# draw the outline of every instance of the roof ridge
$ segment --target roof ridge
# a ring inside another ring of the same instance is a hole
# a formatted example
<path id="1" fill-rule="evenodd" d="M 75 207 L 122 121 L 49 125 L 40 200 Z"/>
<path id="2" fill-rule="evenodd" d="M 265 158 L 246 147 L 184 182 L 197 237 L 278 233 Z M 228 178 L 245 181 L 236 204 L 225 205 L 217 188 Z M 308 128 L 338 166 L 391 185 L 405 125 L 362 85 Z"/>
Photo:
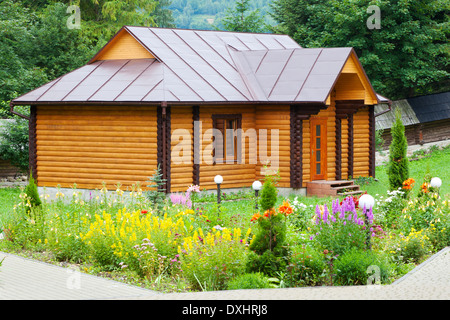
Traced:
<path id="1" fill-rule="evenodd" d="M 292 39 L 289 35 L 285 34 L 267 33 L 248 32 L 236 31 L 219 30 L 197 29 L 178 28 L 160 27 L 136 26 L 128 25 L 124 25 L 123 27 L 130 28 L 140 28 L 155 29 L 176 30 L 196 31 L 201 32 L 221 33 L 236 34 L 250 34 L 266 36 L 288 37 Z"/>

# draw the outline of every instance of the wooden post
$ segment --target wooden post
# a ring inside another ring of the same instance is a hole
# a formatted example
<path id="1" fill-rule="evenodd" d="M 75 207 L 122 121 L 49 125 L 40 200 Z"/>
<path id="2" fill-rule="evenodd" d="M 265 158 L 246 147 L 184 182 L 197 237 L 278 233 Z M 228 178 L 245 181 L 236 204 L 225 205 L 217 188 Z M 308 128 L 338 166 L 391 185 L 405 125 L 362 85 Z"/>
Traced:
<path id="1" fill-rule="evenodd" d="M 341 180 L 342 178 L 342 119 L 336 115 L 335 123 L 336 145 L 335 151 L 336 155 L 335 166 L 336 164 L 336 172 L 335 179 L 337 180 Z"/>
<path id="2" fill-rule="evenodd" d="M 163 177 L 166 180 L 165 185 L 165 189 L 166 193 L 170 193 L 170 174 L 171 142 L 170 131 L 171 133 L 170 107 L 168 107 L 166 102 L 162 102 L 160 106 L 158 106 L 157 111 L 157 162 L 160 166 Z"/>
<path id="3" fill-rule="evenodd" d="M 353 117 L 353 113 L 352 113 L 348 115 L 348 177 L 350 177 L 354 178 L 353 175 L 354 155 L 354 138 Z"/>
<path id="4" fill-rule="evenodd" d="M 372 105 L 370 106 L 369 107 L 369 158 L 369 176 L 375 178 L 375 157 L 376 147 L 375 142 L 376 144 L 375 137 L 375 117 L 374 106 Z"/>
<path id="5" fill-rule="evenodd" d="M 37 107 L 35 105 L 30 106 L 29 130 L 29 170 L 28 175 L 31 172 L 36 183 L 37 184 L 38 183 L 37 162 L 37 155 L 36 132 L 37 111 Z"/>
<path id="6" fill-rule="evenodd" d="M 200 175 L 200 163 L 201 159 L 200 154 L 201 150 L 200 145 L 201 147 L 201 130 L 198 122 L 200 118 L 199 110 L 199 106 L 193 106 L 193 150 L 194 154 L 193 159 L 193 185 L 199 185 Z"/>

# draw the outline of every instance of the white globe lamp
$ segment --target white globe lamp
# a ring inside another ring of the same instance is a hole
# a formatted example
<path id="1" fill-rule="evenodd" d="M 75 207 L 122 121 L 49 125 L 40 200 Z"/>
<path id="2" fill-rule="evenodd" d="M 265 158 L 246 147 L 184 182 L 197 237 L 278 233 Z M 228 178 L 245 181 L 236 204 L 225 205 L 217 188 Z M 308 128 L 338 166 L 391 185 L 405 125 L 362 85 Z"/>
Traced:
<path id="1" fill-rule="evenodd" d="M 432 178 L 430 182 L 430 186 L 434 188 L 440 188 L 442 184 L 442 182 L 440 178 L 436 177 Z"/>
<path id="2" fill-rule="evenodd" d="M 223 182 L 223 177 L 220 175 L 216 175 L 214 178 L 214 182 L 219 185 Z"/>
<path id="3" fill-rule="evenodd" d="M 368 194 L 363 194 L 359 199 L 359 206 L 362 210 L 363 209 L 369 210 L 373 208 L 375 204 L 375 200 L 372 196 Z"/>

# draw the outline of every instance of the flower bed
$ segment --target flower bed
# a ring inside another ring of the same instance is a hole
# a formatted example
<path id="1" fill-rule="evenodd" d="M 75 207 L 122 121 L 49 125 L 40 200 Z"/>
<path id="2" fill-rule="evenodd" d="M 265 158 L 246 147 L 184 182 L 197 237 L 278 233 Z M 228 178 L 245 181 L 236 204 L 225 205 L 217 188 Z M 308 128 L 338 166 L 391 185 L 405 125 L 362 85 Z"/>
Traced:
<path id="1" fill-rule="evenodd" d="M 220 207 L 213 203 L 197 203 L 202 197 L 198 187 L 192 185 L 184 198 L 175 196 L 166 199 L 161 210 L 153 210 L 152 204 L 139 187 L 125 194 L 119 185 L 114 193 L 108 194 L 104 188 L 90 194 L 88 199 L 83 199 L 75 188 L 71 199 L 63 199 L 62 193 L 57 193 L 56 199 L 50 201 L 45 193 L 41 197 L 42 205 L 32 206 L 28 195 L 22 192 L 14 208 L 14 213 L 2 224 L 9 237 L 1 243 L 3 250 L 25 250 L 50 253 L 55 260 L 77 263 L 83 271 L 95 274 L 108 274 L 155 289 L 172 291 L 201 290 L 221 290 L 238 286 L 281 287 L 366 284 L 375 265 L 380 271 L 378 281 L 383 284 L 392 282 L 431 254 L 450 244 L 450 202 L 427 184 L 423 184 L 419 194 L 406 193 L 411 185 L 410 179 L 404 185 L 406 190 L 399 190 L 376 196 L 376 207 L 372 210 L 361 210 L 358 206 L 358 198 L 349 197 L 342 199 L 315 199 L 313 204 L 311 199 L 295 197 L 278 197 L 276 188 L 265 188 L 273 194 L 266 194 L 263 187 L 260 199 L 260 211 L 255 210 L 255 198 L 248 196 L 245 200 L 223 203 Z"/>

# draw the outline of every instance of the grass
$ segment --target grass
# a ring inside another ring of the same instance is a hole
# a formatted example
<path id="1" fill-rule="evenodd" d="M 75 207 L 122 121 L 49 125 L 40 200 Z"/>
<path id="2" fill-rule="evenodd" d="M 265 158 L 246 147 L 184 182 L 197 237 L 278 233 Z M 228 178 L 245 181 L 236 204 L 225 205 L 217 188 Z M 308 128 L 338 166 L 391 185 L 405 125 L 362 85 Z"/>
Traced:
<path id="1" fill-rule="evenodd" d="M 7 218 L 13 210 L 14 205 L 18 202 L 20 193 L 20 189 L 18 188 L 1 188 L 0 191 L 0 227 L 2 227 L 2 223 L 3 219 Z"/>
<path id="2" fill-rule="evenodd" d="M 440 150 L 435 150 L 430 154 L 416 161 L 412 161 L 409 163 L 410 173 L 410 177 L 416 181 L 414 186 L 411 192 L 414 194 L 418 193 L 423 182 L 424 176 L 428 173 L 433 177 L 439 177 L 443 182 L 440 191 L 441 195 L 450 195 L 450 184 L 447 182 L 450 181 L 450 169 L 449 165 L 450 161 L 450 145 Z M 387 166 L 378 166 L 376 169 L 376 177 L 378 182 L 367 184 L 369 185 L 361 185 L 361 189 L 364 190 L 373 195 L 378 194 L 386 194 L 386 192 L 389 187 L 389 181 L 387 171 Z"/>

